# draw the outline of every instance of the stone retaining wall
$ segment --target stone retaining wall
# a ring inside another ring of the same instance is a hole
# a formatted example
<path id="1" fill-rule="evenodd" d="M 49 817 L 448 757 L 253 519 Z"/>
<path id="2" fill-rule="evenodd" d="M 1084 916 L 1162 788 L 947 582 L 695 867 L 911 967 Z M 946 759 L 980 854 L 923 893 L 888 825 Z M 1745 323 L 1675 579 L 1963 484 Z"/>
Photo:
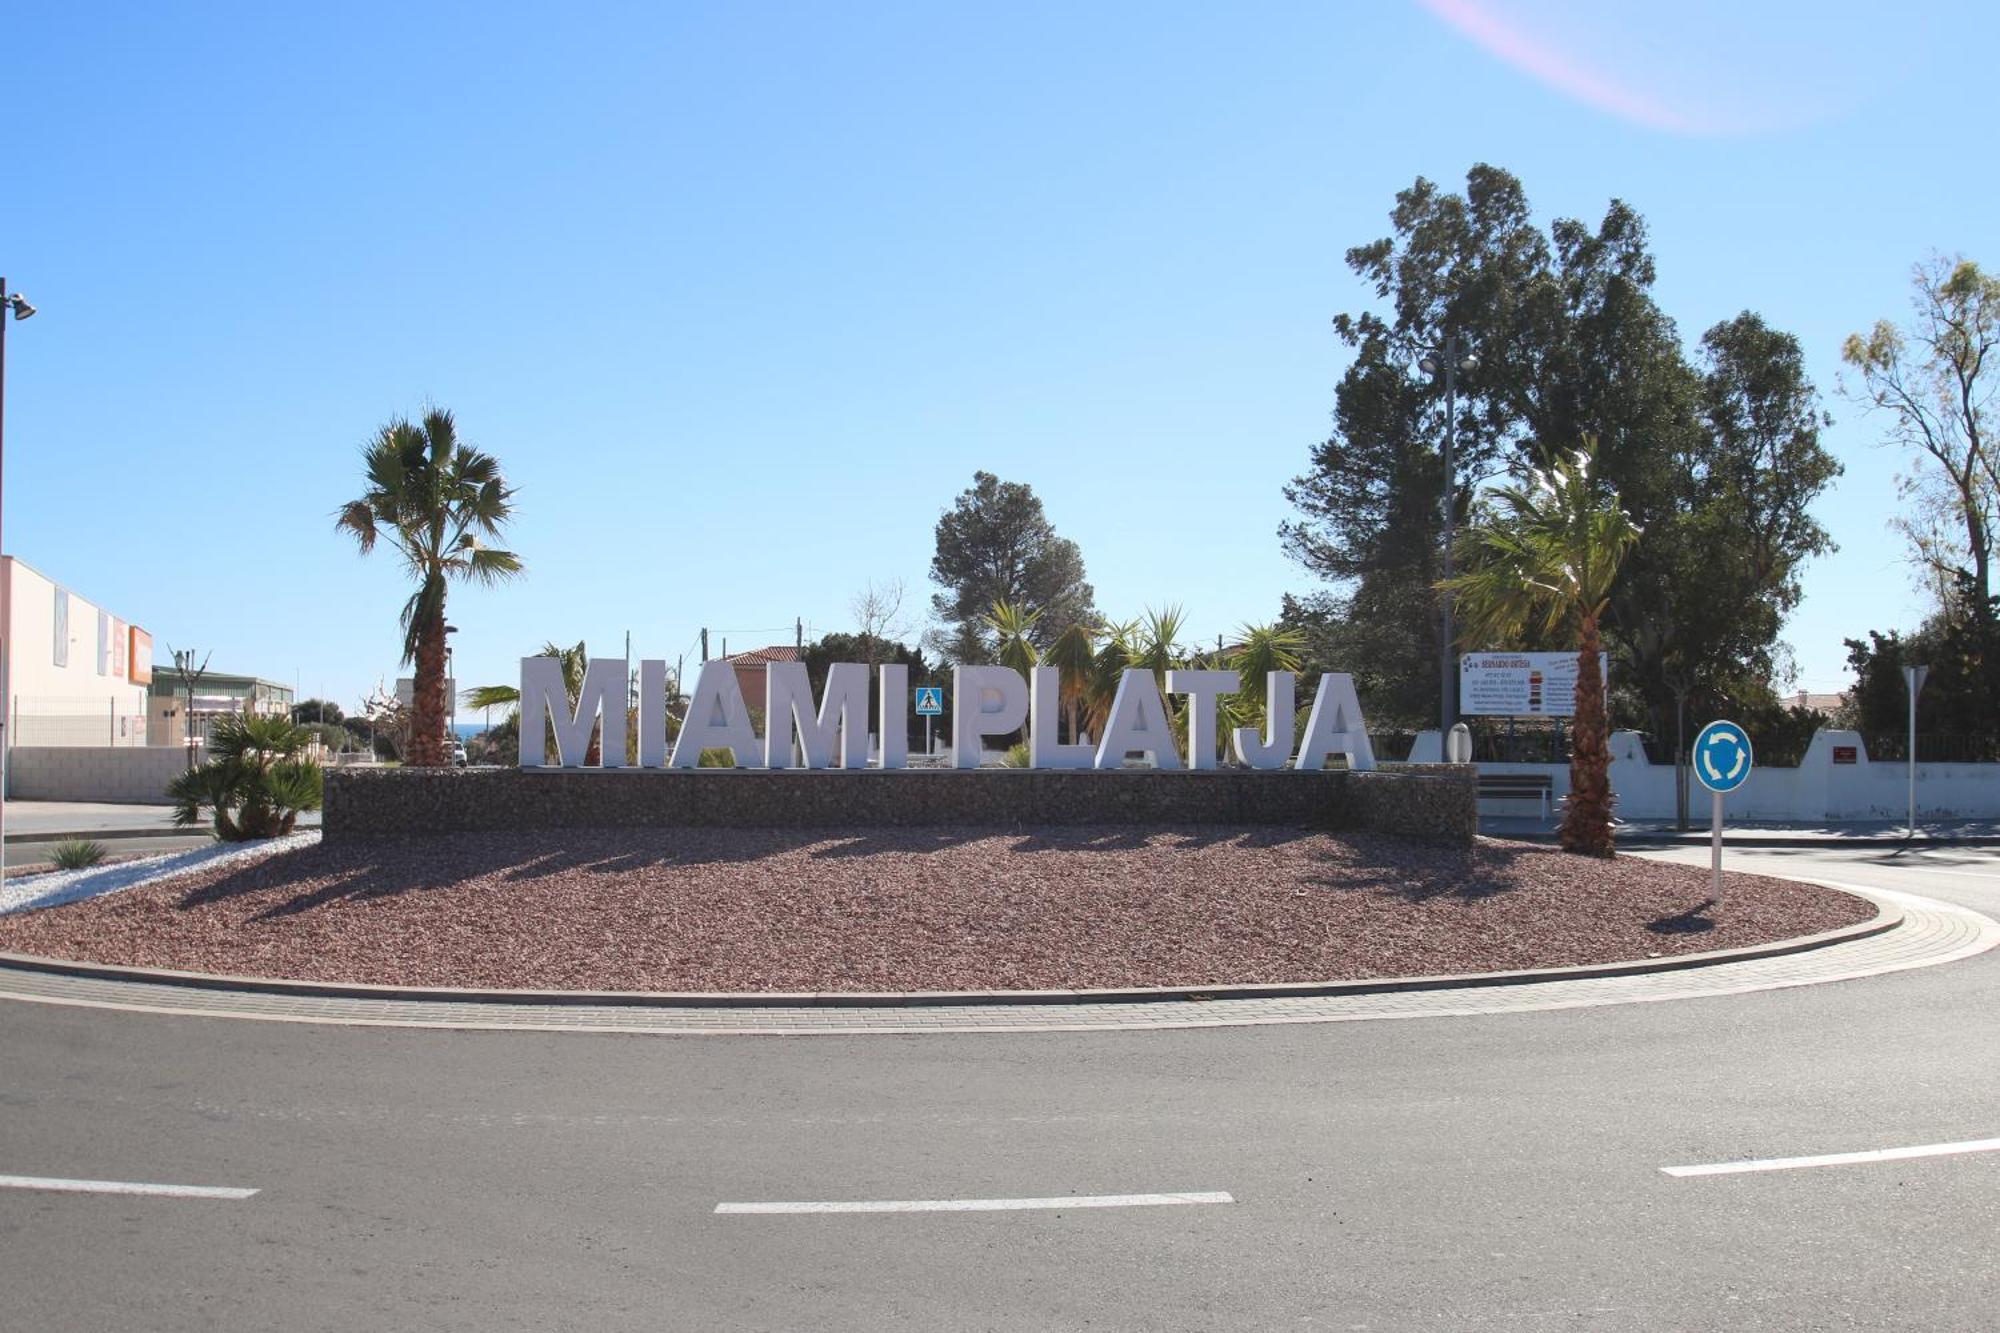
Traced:
<path id="1" fill-rule="evenodd" d="M 341 770 L 327 771 L 323 831 L 328 839 L 384 834 L 639 827 L 773 827 L 834 828 L 884 826 L 1139 824 L 1284 825 L 1377 830 L 1433 841 L 1469 842 L 1478 828 L 1473 770 L 1443 765 L 1413 765 L 1369 772 L 942 770 L 768 771 L 712 770 Z"/>

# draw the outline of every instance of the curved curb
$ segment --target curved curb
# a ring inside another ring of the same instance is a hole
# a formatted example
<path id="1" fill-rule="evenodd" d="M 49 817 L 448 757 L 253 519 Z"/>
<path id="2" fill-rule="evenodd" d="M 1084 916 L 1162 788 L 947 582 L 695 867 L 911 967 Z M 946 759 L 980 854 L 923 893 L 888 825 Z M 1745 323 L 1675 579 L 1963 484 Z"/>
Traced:
<path id="1" fill-rule="evenodd" d="M 1469 990 L 1639 976 L 1781 957 L 1863 940 L 1895 930 L 1906 920 L 1903 908 L 1868 894 L 1878 911 L 1872 919 L 1834 930 L 1735 949 L 1547 969 L 1295 983 L 1006 991 L 852 992 L 607 992 L 398 986 L 239 976 L 127 967 L 0 952 L 0 969 L 97 980 L 248 994 L 355 1001 L 397 1001 L 506 1006 L 677 1009 L 894 1009 L 941 1006 L 972 1007 L 1127 1004 L 1348 997 L 1448 990 Z"/>

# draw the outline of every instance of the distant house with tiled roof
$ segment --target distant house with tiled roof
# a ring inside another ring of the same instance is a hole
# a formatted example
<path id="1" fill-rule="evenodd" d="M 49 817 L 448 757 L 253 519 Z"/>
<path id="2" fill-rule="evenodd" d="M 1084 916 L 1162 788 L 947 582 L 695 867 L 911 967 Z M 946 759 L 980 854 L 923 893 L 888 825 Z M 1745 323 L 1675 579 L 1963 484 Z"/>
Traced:
<path id="1" fill-rule="evenodd" d="M 1781 703 L 1790 708 L 1800 708 L 1830 716 L 1839 710 L 1846 701 L 1846 693 L 1820 693 L 1801 691 L 1781 699 Z"/>
<path id="2" fill-rule="evenodd" d="M 768 665 L 773 662 L 800 662 L 804 660 L 804 652 L 800 647 L 792 645 L 774 645 L 725 656 L 721 660 L 731 665 L 744 701 L 749 707 L 762 710 L 766 696 L 766 681 Z"/>

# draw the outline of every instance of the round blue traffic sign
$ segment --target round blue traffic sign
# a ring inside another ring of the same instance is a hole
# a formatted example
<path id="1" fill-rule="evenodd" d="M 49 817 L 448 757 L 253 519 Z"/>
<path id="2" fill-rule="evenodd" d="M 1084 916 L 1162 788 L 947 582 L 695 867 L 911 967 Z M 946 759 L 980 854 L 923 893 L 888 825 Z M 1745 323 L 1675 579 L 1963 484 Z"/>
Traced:
<path id="1" fill-rule="evenodd" d="M 1750 774 L 1754 763 L 1751 741 L 1743 729 L 1733 722 L 1718 719 L 1704 727 L 1694 742 L 1693 767 L 1697 778 L 1703 786 L 1716 793 L 1727 793 L 1741 786 Z"/>

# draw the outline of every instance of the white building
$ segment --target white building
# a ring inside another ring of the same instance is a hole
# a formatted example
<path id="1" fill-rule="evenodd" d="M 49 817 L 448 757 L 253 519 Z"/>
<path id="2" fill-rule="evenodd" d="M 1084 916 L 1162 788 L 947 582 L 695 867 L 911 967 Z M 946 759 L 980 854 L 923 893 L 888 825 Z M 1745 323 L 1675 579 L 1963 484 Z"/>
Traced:
<path id="1" fill-rule="evenodd" d="M 5 746 L 10 750 L 21 746 L 66 747 L 144 746 L 147 742 L 147 690 L 152 678 L 152 640 L 147 631 L 88 601 L 11 556 L 0 556 L 0 698 L 5 699 Z"/>

